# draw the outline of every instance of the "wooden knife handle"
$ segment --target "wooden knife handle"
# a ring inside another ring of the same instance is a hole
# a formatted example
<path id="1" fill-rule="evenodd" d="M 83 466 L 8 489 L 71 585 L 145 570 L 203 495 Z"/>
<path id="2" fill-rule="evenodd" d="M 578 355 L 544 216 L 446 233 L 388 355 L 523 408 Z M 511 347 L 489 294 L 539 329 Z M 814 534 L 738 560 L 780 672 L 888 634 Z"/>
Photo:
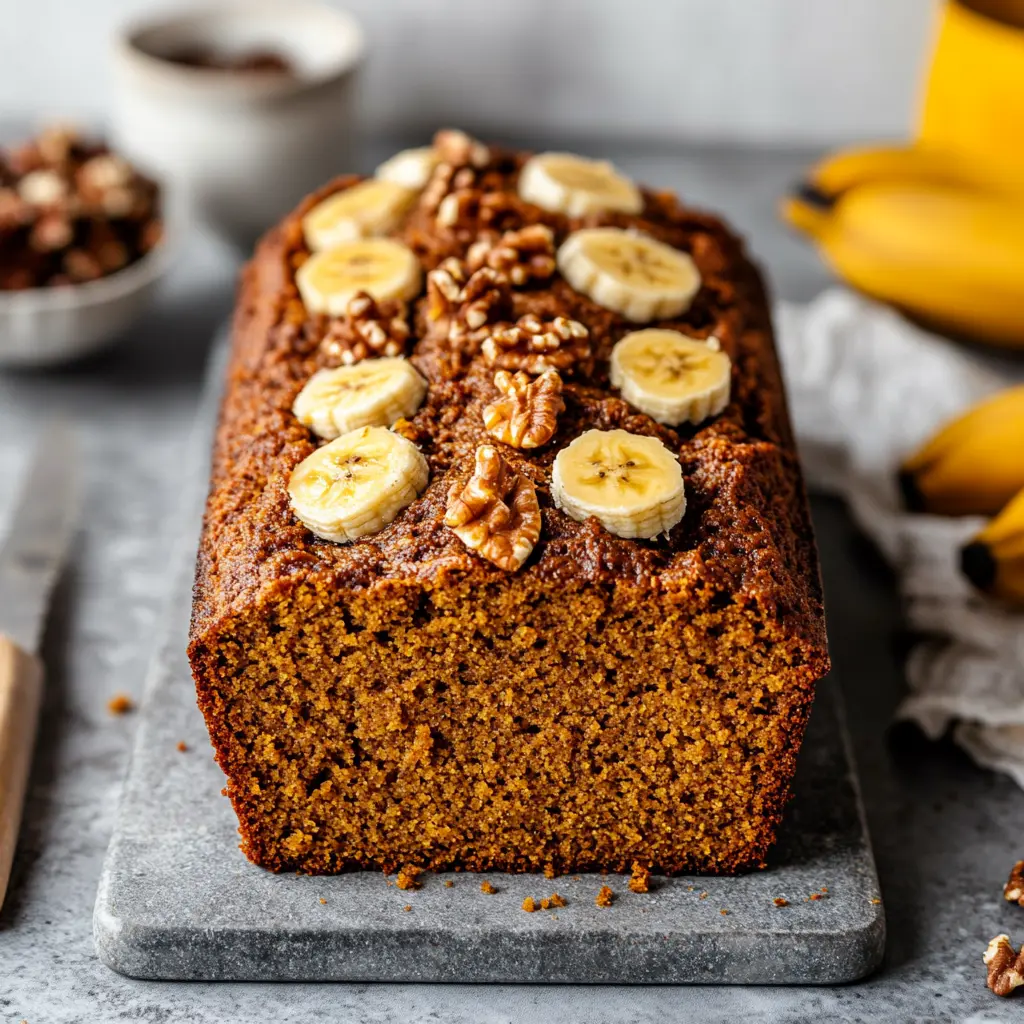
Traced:
<path id="1" fill-rule="evenodd" d="M 4 901 L 15 850 L 30 767 L 43 691 L 43 666 L 38 658 L 24 651 L 8 638 L 0 634 L 0 907 Z"/>

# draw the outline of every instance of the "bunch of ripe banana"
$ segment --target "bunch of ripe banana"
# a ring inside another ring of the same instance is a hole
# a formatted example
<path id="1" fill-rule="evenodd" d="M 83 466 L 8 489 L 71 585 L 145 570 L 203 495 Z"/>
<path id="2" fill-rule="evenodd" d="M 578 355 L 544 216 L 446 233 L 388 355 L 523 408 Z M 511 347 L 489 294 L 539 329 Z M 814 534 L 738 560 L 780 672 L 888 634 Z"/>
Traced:
<path id="1" fill-rule="evenodd" d="M 1001 392 L 974 407 L 939 431 L 930 441 L 904 462 L 900 477 L 905 499 L 910 509 L 948 515 L 994 515 L 986 527 L 961 550 L 961 570 L 979 589 L 1010 602 L 1024 605 L 1024 384 Z"/>
<path id="2" fill-rule="evenodd" d="M 1024 349 L 1024 179 L 1007 172 L 996 151 L 989 162 L 974 160 L 919 143 L 915 145 L 850 149 L 831 156 L 812 168 L 804 185 L 782 202 L 782 216 L 792 226 L 811 237 L 836 273 L 858 290 L 901 309 L 914 318 L 944 332 L 1006 347 Z"/>

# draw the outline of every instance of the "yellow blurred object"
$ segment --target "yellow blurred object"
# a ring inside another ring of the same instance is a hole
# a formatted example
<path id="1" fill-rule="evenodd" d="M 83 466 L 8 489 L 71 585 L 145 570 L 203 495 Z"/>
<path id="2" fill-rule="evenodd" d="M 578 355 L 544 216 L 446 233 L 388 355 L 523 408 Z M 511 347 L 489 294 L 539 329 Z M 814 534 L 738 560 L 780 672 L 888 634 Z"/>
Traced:
<path id="1" fill-rule="evenodd" d="M 812 237 L 834 270 L 852 286 L 873 297 L 892 304 L 941 331 L 972 336 L 1000 346 L 1024 347 L 1024 201 L 1017 202 L 990 191 L 940 181 L 873 181 L 844 190 L 825 204 L 813 197 L 795 196 L 783 200 L 782 215 L 791 225 Z"/>
<path id="2" fill-rule="evenodd" d="M 970 163 L 960 160 L 951 154 L 917 145 L 880 144 L 855 146 L 830 155 L 811 168 L 807 176 L 807 184 L 820 203 L 825 204 L 850 189 L 866 184 L 889 183 L 926 183 L 981 188 L 989 185 L 985 178 L 975 173 Z"/>
<path id="3" fill-rule="evenodd" d="M 961 549 L 960 560 L 962 571 L 978 589 L 1009 602 L 1024 604 L 1024 489 L 1022 489 L 996 518 L 991 521 L 979 535 Z"/>
<path id="4" fill-rule="evenodd" d="M 1000 512 L 1024 486 L 1024 384 L 1001 392 L 980 403 L 944 427 L 918 451 L 906 459 L 901 469 L 900 479 L 907 505 L 914 510 L 949 515 L 993 515 Z"/>
<path id="5" fill-rule="evenodd" d="M 1024 50 L 1024 0 L 947 0 L 943 9 L 916 142 L 909 145 L 860 145 L 827 157 L 810 170 L 805 185 L 782 203 L 782 216 L 792 226 L 810 236 L 838 275 L 866 294 L 896 306 L 938 330 L 1009 348 L 1024 349 Z"/>
<path id="6" fill-rule="evenodd" d="M 930 69 L 927 75 L 917 141 L 927 148 L 949 151 L 990 178 L 1024 188 L 1024 0 L 948 0 L 943 6 Z"/>

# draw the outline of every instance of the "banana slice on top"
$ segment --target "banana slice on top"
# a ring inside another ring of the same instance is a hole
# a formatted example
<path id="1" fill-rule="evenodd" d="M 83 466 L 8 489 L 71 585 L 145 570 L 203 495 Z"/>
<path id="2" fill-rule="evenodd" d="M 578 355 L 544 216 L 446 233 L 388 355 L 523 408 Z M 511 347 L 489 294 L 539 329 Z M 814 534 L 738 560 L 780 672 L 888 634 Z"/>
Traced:
<path id="1" fill-rule="evenodd" d="M 729 402 L 731 379 L 731 360 L 721 349 L 717 339 L 711 338 L 706 341 L 691 338 L 677 331 L 664 329 L 646 329 L 627 334 L 612 348 L 609 367 L 611 384 L 620 390 L 623 399 L 658 422 L 673 426 L 686 422 L 697 424 L 720 413 Z"/>
<path id="2" fill-rule="evenodd" d="M 421 266 L 413 251 L 401 243 L 388 239 L 365 239 L 313 254 L 297 270 L 295 280 L 304 304 L 309 311 L 337 316 L 343 315 L 350 299 L 359 291 L 365 291 L 379 302 L 390 300 L 408 301 L 418 295 L 422 280 Z"/>
<path id="3" fill-rule="evenodd" d="M 302 219 L 302 228 L 307 245 L 314 251 L 329 249 L 344 243 L 387 234 L 397 227 L 416 199 L 417 192 L 394 181 L 374 178 L 366 180 L 334 194 L 313 207 Z"/>
<path id="4" fill-rule="evenodd" d="M 551 475 L 551 493 L 556 506 L 580 522 L 593 515 L 610 532 L 620 537 L 649 539 L 671 530 L 683 517 L 686 503 L 681 466 L 676 458 L 660 440 L 619 429 L 608 431 L 592 429 L 579 436 L 556 456 Z"/>
<path id="5" fill-rule="evenodd" d="M 410 190 L 421 191 L 426 185 L 441 159 L 433 147 L 420 147 L 401 151 L 379 165 L 375 172 L 375 179 L 392 182 Z"/>
<path id="6" fill-rule="evenodd" d="M 295 399 L 293 411 L 297 418 L 321 438 L 332 439 L 364 426 L 390 426 L 402 418 L 412 416 L 420 406 L 426 393 L 427 383 L 405 358 L 388 357 L 361 361 L 353 365 L 319 371 L 312 376 Z"/>
<path id="7" fill-rule="evenodd" d="M 420 495 L 428 483 L 429 471 L 425 457 L 411 441 L 383 427 L 369 426 L 345 434 L 320 448 L 298 464 L 291 474 L 288 485 L 289 498 L 297 518 L 319 538 L 339 543 L 346 543 L 380 531 Z"/>
<path id="8" fill-rule="evenodd" d="M 642 194 L 634 182 L 620 173 L 610 162 L 594 160 L 564 152 L 546 152 L 534 156 L 525 163 L 520 173 L 518 190 L 520 198 L 548 210 L 576 217 L 603 211 L 615 211 L 630 214 L 641 213 L 644 204 Z"/>
<path id="9" fill-rule="evenodd" d="M 674 317 L 688 309 L 701 284 L 701 275 L 690 255 L 645 235 L 616 228 L 581 229 L 570 234 L 556 253 L 558 268 L 571 286 L 601 305 L 635 322 L 646 322 Z"/>

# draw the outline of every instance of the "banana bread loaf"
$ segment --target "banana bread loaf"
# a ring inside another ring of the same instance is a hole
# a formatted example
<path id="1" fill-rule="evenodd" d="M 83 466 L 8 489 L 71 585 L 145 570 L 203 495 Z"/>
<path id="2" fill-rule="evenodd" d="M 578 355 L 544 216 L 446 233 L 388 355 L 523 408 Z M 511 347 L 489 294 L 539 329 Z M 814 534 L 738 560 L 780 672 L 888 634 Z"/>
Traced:
<path id="1" fill-rule="evenodd" d="M 608 164 L 557 153 L 533 155 L 487 147 L 458 132 L 441 132 L 431 148 L 400 153 L 369 179 L 339 178 L 265 235 L 242 277 L 197 569 L 189 653 L 201 708 L 239 820 L 243 853 L 262 867 L 326 874 L 356 867 L 536 871 L 733 872 L 763 865 L 783 809 L 814 692 L 828 665 L 816 553 L 761 281 L 737 238 L 718 220 L 633 183 Z"/>

